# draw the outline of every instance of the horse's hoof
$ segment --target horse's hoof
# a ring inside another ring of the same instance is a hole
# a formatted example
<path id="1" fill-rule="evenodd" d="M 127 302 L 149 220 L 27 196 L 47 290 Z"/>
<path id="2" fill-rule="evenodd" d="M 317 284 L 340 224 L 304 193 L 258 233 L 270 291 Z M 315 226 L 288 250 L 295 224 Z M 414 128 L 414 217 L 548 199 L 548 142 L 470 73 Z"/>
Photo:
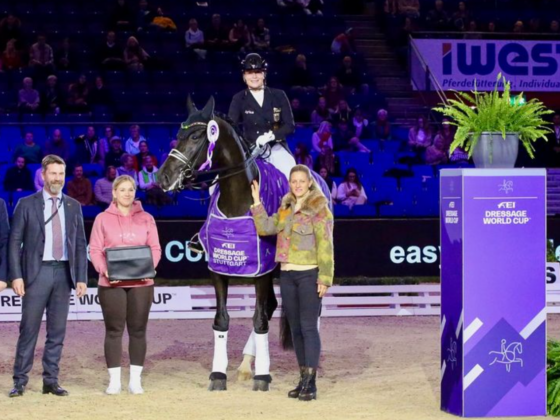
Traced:
<path id="1" fill-rule="evenodd" d="M 212 372 L 209 378 L 210 379 L 210 383 L 208 389 L 210 391 L 226 391 L 227 389 L 227 375 L 223 373 L 217 372 Z"/>
<path id="2" fill-rule="evenodd" d="M 253 391 L 265 391 L 263 392 L 269 391 L 270 387 L 270 385 L 268 382 L 260 380 L 254 380 L 253 385 Z"/>
<path id="3" fill-rule="evenodd" d="M 223 379 L 218 379 L 214 380 L 211 380 L 208 389 L 210 391 L 226 391 L 227 389 L 227 380 Z"/>
<path id="4" fill-rule="evenodd" d="M 270 384 L 273 378 L 269 375 L 258 375 L 253 378 L 254 379 L 253 384 L 253 391 L 265 391 L 265 392 L 270 390 Z"/>

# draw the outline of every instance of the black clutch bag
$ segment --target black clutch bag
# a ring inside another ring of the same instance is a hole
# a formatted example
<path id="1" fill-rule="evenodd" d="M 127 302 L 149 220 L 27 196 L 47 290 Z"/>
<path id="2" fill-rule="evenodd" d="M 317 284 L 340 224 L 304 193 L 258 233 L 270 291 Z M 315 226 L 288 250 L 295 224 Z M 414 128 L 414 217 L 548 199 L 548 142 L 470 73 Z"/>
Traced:
<path id="1" fill-rule="evenodd" d="M 155 278 L 156 272 L 154 267 L 151 249 L 149 246 L 135 246 L 131 247 L 123 247 L 109 248 L 105 249 L 108 275 L 110 281 L 136 281 L 144 279 L 151 279 Z"/>

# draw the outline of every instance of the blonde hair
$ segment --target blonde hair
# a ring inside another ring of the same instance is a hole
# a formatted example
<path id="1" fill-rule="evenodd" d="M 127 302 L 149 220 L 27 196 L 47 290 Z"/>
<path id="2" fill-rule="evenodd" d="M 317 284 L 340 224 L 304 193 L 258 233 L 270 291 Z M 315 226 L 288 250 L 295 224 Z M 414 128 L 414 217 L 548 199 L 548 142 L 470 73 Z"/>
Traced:
<path id="1" fill-rule="evenodd" d="M 118 189 L 120 185 L 126 182 L 130 182 L 132 185 L 135 192 L 137 190 L 137 186 L 135 181 L 131 176 L 127 175 L 120 175 L 113 181 L 112 188 L 113 193 Z M 115 197 L 113 195 L 113 201 L 116 201 Z"/>
<path id="2" fill-rule="evenodd" d="M 292 168 L 290 172 L 290 180 L 292 175 L 292 174 L 298 172 L 302 172 L 306 174 L 307 178 L 311 181 L 311 185 L 309 189 L 311 191 L 317 190 L 317 186 L 314 178 L 311 173 L 310 168 L 305 165 L 299 164 L 292 167 Z"/>

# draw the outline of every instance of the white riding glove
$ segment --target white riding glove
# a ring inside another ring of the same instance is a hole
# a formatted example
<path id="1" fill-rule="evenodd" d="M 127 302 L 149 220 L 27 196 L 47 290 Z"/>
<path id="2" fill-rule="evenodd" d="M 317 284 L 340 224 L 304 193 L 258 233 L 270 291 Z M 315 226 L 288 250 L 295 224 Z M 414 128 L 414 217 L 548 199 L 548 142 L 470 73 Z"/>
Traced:
<path id="1" fill-rule="evenodd" d="M 261 148 L 266 144 L 270 142 L 275 140 L 275 136 L 272 131 L 270 131 L 266 133 L 261 135 L 256 139 L 256 143 L 257 147 Z"/>

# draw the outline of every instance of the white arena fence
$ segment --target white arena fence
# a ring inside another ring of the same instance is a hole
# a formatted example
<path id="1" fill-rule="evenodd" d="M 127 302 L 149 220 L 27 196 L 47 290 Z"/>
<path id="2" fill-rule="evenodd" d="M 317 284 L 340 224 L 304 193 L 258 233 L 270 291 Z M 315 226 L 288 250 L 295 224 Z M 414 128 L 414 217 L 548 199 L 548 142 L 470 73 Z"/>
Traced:
<path id="1" fill-rule="evenodd" d="M 422 284 L 416 285 L 371 286 L 334 286 L 330 288 L 327 295 L 323 298 L 322 317 L 344 317 L 440 315 L 440 284 Z M 150 319 L 212 319 L 215 315 L 215 296 L 213 287 L 156 287 L 154 301 L 150 315 Z M 249 318 L 253 316 L 255 301 L 255 291 L 253 286 L 230 286 L 227 306 L 231 318 Z M 69 320 L 98 320 L 103 318 L 97 295 L 97 289 L 90 288 L 87 295 L 79 299 L 72 295 Z M 10 290 L 0 293 L 0 322 L 19 321 L 21 317 L 21 299 Z M 548 290 L 547 297 L 549 313 L 560 313 L 560 291 Z M 279 287 L 274 287 L 280 306 L 281 302 Z M 276 311 L 274 317 L 280 316 L 280 311 Z"/>

